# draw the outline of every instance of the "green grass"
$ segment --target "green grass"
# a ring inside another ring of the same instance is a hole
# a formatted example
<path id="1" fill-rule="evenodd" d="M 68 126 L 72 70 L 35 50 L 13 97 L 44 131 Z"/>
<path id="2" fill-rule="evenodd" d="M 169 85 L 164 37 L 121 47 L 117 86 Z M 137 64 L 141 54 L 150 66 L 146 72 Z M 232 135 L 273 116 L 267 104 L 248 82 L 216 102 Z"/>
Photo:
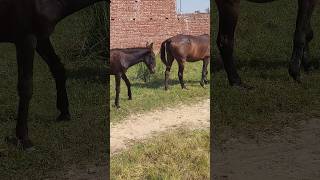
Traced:
<path id="1" fill-rule="evenodd" d="M 142 79 L 138 77 L 139 68 L 144 64 L 133 66 L 128 70 L 127 75 L 132 85 L 132 94 L 133 100 L 128 101 L 127 90 L 124 81 L 121 81 L 120 104 L 121 108 L 119 109 L 112 107 L 110 112 L 111 122 L 118 122 L 124 119 L 128 115 L 132 113 L 142 112 L 166 107 L 173 107 L 180 103 L 190 103 L 198 101 L 205 98 L 209 98 L 209 84 L 205 89 L 200 86 L 201 73 L 202 67 L 202 61 L 191 63 L 185 63 L 184 80 L 189 90 L 182 90 L 178 79 L 177 72 L 178 71 L 177 62 L 175 61 L 172 67 L 170 75 L 169 88 L 168 92 L 164 90 L 164 76 L 165 66 L 158 57 L 157 62 L 156 73 L 150 76 L 150 80 L 146 82 Z M 110 105 L 114 105 L 115 93 L 115 89 L 114 76 L 110 76 L 110 82 Z"/>
<path id="2" fill-rule="evenodd" d="M 300 121 L 309 119 L 313 117 L 320 117 L 320 103 L 319 99 L 320 93 L 320 74 L 319 69 L 314 70 L 310 75 L 302 74 L 304 82 L 300 85 L 296 83 L 289 77 L 287 67 L 291 56 L 292 46 L 292 41 L 295 25 L 297 2 L 290 0 L 283 0 L 277 2 L 265 4 L 256 4 L 243 1 L 241 4 L 239 23 L 236 33 L 235 54 L 239 60 L 238 69 L 243 81 L 255 87 L 253 91 L 241 91 L 231 87 L 228 84 L 225 72 L 221 71 L 215 74 L 213 81 L 211 110 L 213 124 L 218 141 L 222 142 L 231 136 L 238 136 L 239 133 L 253 138 L 262 133 L 272 134 L 277 133 L 281 133 L 283 128 L 289 126 L 295 126 Z M 312 60 L 316 65 L 319 60 L 320 38 L 319 10 L 318 8 L 313 17 L 312 23 L 315 33 L 315 38 L 310 44 Z M 212 17 L 213 43 L 216 37 L 217 31 L 217 17 L 215 12 Z M 211 11 L 216 12 L 215 7 Z M 211 51 L 216 53 L 216 50 Z"/>
<path id="3" fill-rule="evenodd" d="M 158 136 L 160 137 L 153 138 L 145 142 L 138 143 L 128 150 L 118 155 L 113 156 L 111 162 L 111 179 L 169 179 L 209 179 L 209 170 L 210 166 L 209 159 L 210 152 L 209 147 L 209 132 L 204 130 L 197 130 L 193 131 L 179 130 L 180 131 L 175 131 Z"/>
<path id="4" fill-rule="evenodd" d="M 52 39 L 54 45 L 56 50 L 66 67 L 68 76 L 67 85 L 67 90 L 69 95 L 70 107 L 72 118 L 71 122 L 64 122 L 58 123 L 54 120 L 58 116 L 58 111 L 55 106 L 56 94 L 54 81 L 47 66 L 38 56 L 35 58 L 34 71 L 34 94 L 31 102 L 29 120 L 29 129 L 30 137 L 36 145 L 36 151 L 28 153 L 6 144 L 3 140 L 8 135 L 14 135 L 15 121 L 18 98 L 16 90 L 17 78 L 17 72 L 15 54 L 15 47 L 11 44 L 1 44 L 0 49 L 0 93 L 0 175 L 1 179 L 42 179 L 56 177 L 59 179 L 59 174 L 68 170 L 71 166 L 83 163 L 94 164 L 104 163 L 108 156 L 106 152 L 107 148 L 107 137 L 106 127 L 107 109 L 108 105 L 107 100 L 107 88 L 106 67 L 105 62 L 90 57 L 80 57 L 79 55 L 83 40 L 87 35 L 88 27 L 83 23 L 85 20 L 80 12 L 62 21 L 57 27 Z"/>
<path id="5" fill-rule="evenodd" d="M 166 132 L 162 135 L 158 137 L 149 139 L 146 143 L 139 143 L 135 145 L 128 150 L 111 158 L 111 179 L 208 179 L 209 175 L 209 131 L 197 131 L 191 132 L 184 130 L 180 130 L 176 132 Z M 147 73 L 147 69 L 143 63 L 131 67 L 126 74 L 132 85 L 131 87 L 133 100 L 128 100 L 126 84 L 121 80 L 120 109 L 113 107 L 115 96 L 115 84 L 113 75 L 110 78 L 110 108 L 111 123 L 115 123 L 123 121 L 126 116 L 135 113 L 141 113 L 157 109 L 168 107 L 173 108 L 182 103 L 187 104 L 195 103 L 203 99 L 209 98 L 210 89 L 208 84 L 205 89 L 200 86 L 200 82 L 202 69 L 202 61 L 191 63 L 185 63 L 184 80 L 189 90 L 182 90 L 177 76 L 178 70 L 178 66 L 176 61 L 174 62 L 170 72 L 169 91 L 164 91 L 164 76 L 165 66 L 157 55 L 156 62 L 157 62 L 156 73 L 151 75 Z"/>

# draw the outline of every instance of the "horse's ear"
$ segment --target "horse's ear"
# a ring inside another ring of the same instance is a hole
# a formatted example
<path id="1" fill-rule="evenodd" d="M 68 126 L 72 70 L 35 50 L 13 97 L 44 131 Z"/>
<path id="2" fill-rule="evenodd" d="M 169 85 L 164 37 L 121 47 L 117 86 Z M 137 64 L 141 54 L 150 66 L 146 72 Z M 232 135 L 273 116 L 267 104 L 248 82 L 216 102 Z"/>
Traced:
<path id="1" fill-rule="evenodd" d="M 149 43 L 147 41 L 146 43 L 146 47 L 149 47 Z"/>

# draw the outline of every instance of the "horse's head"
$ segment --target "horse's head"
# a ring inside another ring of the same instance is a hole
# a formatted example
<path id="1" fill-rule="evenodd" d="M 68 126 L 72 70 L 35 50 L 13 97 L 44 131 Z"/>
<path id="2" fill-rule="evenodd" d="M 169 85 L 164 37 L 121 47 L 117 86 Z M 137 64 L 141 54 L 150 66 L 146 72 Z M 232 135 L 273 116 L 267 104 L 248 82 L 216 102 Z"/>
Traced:
<path id="1" fill-rule="evenodd" d="M 150 49 L 150 53 L 148 53 L 145 57 L 144 62 L 148 68 L 150 72 L 151 73 L 153 73 L 151 74 L 155 73 L 156 62 L 155 55 L 153 51 L 153 43 L 149 44 L 147 43 L 146 47 Z"/>

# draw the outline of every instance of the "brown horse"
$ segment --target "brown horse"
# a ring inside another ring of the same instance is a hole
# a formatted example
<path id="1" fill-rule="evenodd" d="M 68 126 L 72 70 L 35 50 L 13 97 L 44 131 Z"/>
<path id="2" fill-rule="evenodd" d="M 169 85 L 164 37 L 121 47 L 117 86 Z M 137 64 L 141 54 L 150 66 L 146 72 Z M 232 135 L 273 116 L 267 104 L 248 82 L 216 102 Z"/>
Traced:
<path id="1" fill-rule="evenodd" d="M 210 61 L 210 37 L 207 33 L 199 36 L 185 35 L 179 34 L 164 41 L 161 45 L 161 50 L 160 50 L 162 62 L 166 65 L 165 78 L 165 90 L 169 89 L 168 88 L 168 83 L 170 71 L 174 59 L 176 59 L 178 63 L 179 67 L 178 75 L 179 79 L 182 89 L 187 89 L 184 83 L 183 77 L 184 65 L 185 62 L 195 62 L 201 60 L 203 61 L 202 76 L 200 83 L 202 87 L 209 82 L 206 77 L 208 72 L 207 67 Z M 167 58 L 165 57 L 167 53 Z"/>
<path id="2" fill-rule="evenodd" d="M 115 106 L 120 109 L 119 102 L 120 86 L 120 82 L 121 78 L 123 79 L 126 84 L 128 92 L 128 97 L 130 101 L 132 98 L 131 90 L 131 86 L 130 82 L 125 74 L 128 68 L 132 66 L 141 62 L 144 62 L 148 68 L 151 73 L 155 72 L 156 63 L 155 59 L 155 55 L 153 51 L 153 43 L 150 44 L 145 47 L 138 48 L 116 49 L 111 49 L 110 52 L 110 75 L 115 75 L 116 91 Z"/>
<path id="3" fill-rule="evenodd" d="M 53 32 L 56 25 L 64 18 L 76 12 L 97 2 L 107 0 L 22 0 L 0 0 L 0 42 L 5 42 L 14 43 L 16 47 L 18 70 L 18 91 L 19 99 L 18 114 L 16 128 L 16 138 L 6 138 L 6 140 L 15 144 L 21 144 L 23 149 L 28 149 L 33 147 L 28 135 L 28 114 L 30 101 L 33 93 L 33 62 L 36 51 L 48 65 L 56 83 L 57 97 L 57 107 L 61 112 L 57 120 L 60 121 L 69 120 L 70 118 L 68 98 L 65 85 L 66 81 L 65 69 L 51 44 L 50 37 Z"/>
<path id="4" fill-rule="evenodd" d="M 234 64 L 233 49 L 234 51 L 234 34 L 239 14 L 239 8 L 240 0 L 215 0 L 219 13 L 219 31 L 217 40 L 217 44 L 220 51 L 221 56 L 223 60 L 224 66 L 228 76 L 229 84 L 237 86 L 248 87 L 242 83 Z M 298 82 L 300 82 L 300 61 L 303 66 L 305 71 L 308 71 L 310 67 L 309 58 L 309 43 L 313 37 L 313 31 L 310 23 L 312 14 L 315 6 L 318 0 L 298 0 L 298 14 L 296 22 L 296 28 L 293 43 L 294 41 L 293 51 L 289 67 L 289 73 L 292 78 Z M 256 3 L 263 3 L 275 1 L 276 0 L 247 0 Z"/>

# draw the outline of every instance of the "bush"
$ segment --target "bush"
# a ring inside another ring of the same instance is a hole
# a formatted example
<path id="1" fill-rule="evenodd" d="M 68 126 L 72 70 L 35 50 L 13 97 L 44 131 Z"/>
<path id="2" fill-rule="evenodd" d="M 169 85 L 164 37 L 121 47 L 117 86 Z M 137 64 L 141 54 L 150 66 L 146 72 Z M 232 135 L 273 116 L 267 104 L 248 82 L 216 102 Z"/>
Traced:
<path id="1" fill-rule="evenodd" d="M 138 66 L 137 75 L 137 79 L 140 79 L 144 81 L 145 82 L 151 81 L 150 80 L 150 74 L 149 70 L 146 66 L 145 63 L 140 63 L 136 66 Z"/>

